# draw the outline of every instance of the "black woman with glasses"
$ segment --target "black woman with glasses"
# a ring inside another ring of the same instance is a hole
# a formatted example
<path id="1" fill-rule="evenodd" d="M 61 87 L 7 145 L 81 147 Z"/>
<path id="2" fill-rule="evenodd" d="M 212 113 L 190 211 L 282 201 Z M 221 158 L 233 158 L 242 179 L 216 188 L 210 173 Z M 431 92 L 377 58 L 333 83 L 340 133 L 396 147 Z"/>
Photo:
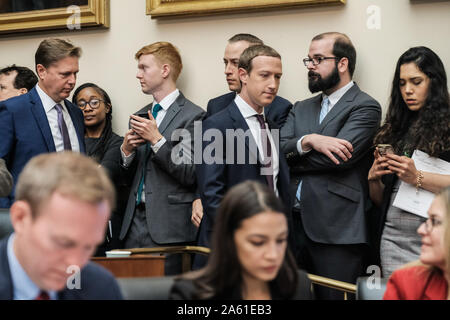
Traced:
<path id="1" fill-rule="evenodd" d="M 450 187 L 445 187 L 434 199 L 428 211 L 428 219 L 420 225 L 417 231 L 421 238 L 421 248 L 419 261 L 412 262 L 395 271 L 389 279 L 384 297 L 385 300 L 450 300 L 450 294 L 449 288 L 450 282 Z"/>
<path id="2" fill-rule="evenodd" d="M 398 60 L 394 74 L 389 104 L 384 125 L 380 129 L 374 139 L 374 144 L 392 145 L 391 153 L 383 154 L 377 151 L 374 152 L 375 159 L 368 175 L 370 196 L 373 202 L 378 208 L 379 221 L 377 234 L 380 258 L 383 277 L 389 278 L 393 271 L 405 264 L 418 259 L 420 253 L 421 241 L 416 231 L 426 218 L 398 208 L 393 205 L 402 182 L 414 188 L 419 192 L 423 190 L 436 193 L 443 188 L 450 185 L 450 174 L 438 174 L 420 170 L 411 157 L 416 149 L 426 153 L 431 157 L 440 158 L 446 161 L 450 161 L 450 105 L 445 68 L 439 56 L 429 48 L 421 46 L 411 48 L 404 52 Z"/>
<path id="3" fill-rule="evenodd" d="M 85 134 L 86 154 L 96 160 L 100 165 L 106 169 L 111 179 L 116 187 L 117 195 L 117 204 L 116 211 L 112 214 L 111 222 L 107 229 L 106 242 L 98 248 L 96 255 L 104 255 L 105 250 L 120 246 L 117 239 L 116 235 L 120 230 L 120 223 L 121 219 L 118 215 L 126 204 L 123 204 L 128 196 L 128 194 L 120 182 L 120 147 L 124 139 L 112 131 L 112 104 L 109 95 L 101 88 L 95 84 L 91 83 L 85 83 L 78 87 L 73 94 L 72 102 L 82 110 L 84 116 Z"/>

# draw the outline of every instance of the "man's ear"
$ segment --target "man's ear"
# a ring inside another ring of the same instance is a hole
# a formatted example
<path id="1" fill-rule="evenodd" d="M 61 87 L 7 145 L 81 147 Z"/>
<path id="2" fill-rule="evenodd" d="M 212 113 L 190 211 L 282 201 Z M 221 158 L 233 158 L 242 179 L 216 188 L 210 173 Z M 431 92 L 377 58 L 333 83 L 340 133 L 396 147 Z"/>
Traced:
<path id="1" fill-rule="evenodd" d="M 28 91 L 28 89 L 24 88 L 20 88 L 19 91 L 19 95 L 22 95 L 27 93 Z"/>
<path id="2" fill-rule="evenodd" d="M 44 76 L 46 72 L 46 68 L 41 64 L 37 64 L 36 67 L 36 71 L 39 79 L 42 79 Z"/>
<path id="3" fill-rule="evenodd" d="M 242 85 L 246 84 L 248 80 L 248 76 L 249 76 L 246 70 L 242 68 L 239 68 L 238 70 L 239 78 L 240 80 Z"/>
<path id="4" fill-rule="evenodd" d="M 165 79 L 169 77 L 171 72 L 171 68 L 169 64 L 163 64 L 162 67 L 162 77 Z"/>
<path id="5" fill-rule="evenodd" d="M 26 229 L 26 227 L 32 223 L 32 211 L 30 206 L 27 202 L 23 201 L 17 201 L 13 203 L 10 209 L 10 219 L 16 234 L 20 234 Z"/>
<path id="6" fill-rule="evenodd" d="M 348 58 L 344 57 L 338 62 L 338 69 L 340 73 L 344 73 L 350 69 L 348 69 L 349 63 Z"/>

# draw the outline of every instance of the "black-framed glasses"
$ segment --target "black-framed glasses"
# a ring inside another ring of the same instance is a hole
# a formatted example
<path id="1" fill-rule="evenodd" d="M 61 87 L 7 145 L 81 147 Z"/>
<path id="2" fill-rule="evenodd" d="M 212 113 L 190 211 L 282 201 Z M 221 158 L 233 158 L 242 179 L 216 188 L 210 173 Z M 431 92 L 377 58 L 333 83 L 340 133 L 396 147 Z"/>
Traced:
<path id="1" fill-rule="evenodd" d="M 331 59 L 336 60 L 340 60 L 340 58 L 336 57 L 316 57 L 312 58 L 307 58 L 303 59 L 303 62 L 306 67 L 312 62 L 314 66 L 319 65 L 322 61 Z"/>
<path id="2" fill-rule="evenodd" d="M 424 222 L 426 230 L 428 233 L 431 232 L 434 227 L 439 226 L 443 224 L 443 221 L 440 220 L 435 218 L 433 215 L 432 217 L 430 217 Z"/>
<path id="3" fill-rule="evenodd" d="M 82 110 L 84 110 L 88 104 L 92 109 L 96 109 L 100 106 L 100 102 L 104 101 L 100 99 L 91 99 L 91 100 L 87 102 L 83 101 L 78 102 L 78 107 Z"/>

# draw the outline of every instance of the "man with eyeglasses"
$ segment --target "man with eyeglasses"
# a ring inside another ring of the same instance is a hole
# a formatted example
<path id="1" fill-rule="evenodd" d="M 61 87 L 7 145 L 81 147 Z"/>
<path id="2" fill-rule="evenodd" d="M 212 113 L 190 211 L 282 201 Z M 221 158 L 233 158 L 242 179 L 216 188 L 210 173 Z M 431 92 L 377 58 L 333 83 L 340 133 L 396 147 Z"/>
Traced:
<path id="1" fill-rule="evenodd" d="M 4 159 L 8 169 L 12 175 L 15 184 L 22 169 L 31 158 L 41 153 L 54 152 L 59 152 L 67 150 L 85 153 L 84 134 L 84 123 L 82 111 L 67 100 L 76 83 L 76 79 L 79 68 L 79 59 L 81 55 L 81 48 L 75 46 L 69 42 L 61 39 L 45 39 L 40 44 L 35 54 L 36 71 L 39 79 L 37 85 L 28 93 L 0 102 L 0 158 Z M 7 198 L 0 198 L 0 208 L 9 208 L 14 200 L 14 189 Z"/>
<path id="2" fill-rule="evenodd" d="M 350 283 L 356 283 L 356 278 L 364 273 L 364 257 L 369 248 L 368 222 L 366 216 L 366 209 L 369 205 L 368 196 L 367 176 L 370 166 L 372 140 L 380 124 L 381 108 L 378 102 L 362 91 L 352 80 L 356 62 L 356 51 L 351 41 L 344 33 L 328 32 L 312 38 L 308 56 L 302 61 L 308 70 L 309 89 L 313 93 L 322 92 L 312 98 L 297 102 L 292 109 L 281 131 L 281 147 L 287 158 L 291 171 L 291 182 L 295 191 L 295 203 L 293 209 L 294 228 L 297 239 L 298 264 L 309 272 L 315 274 Z M 343 294 L 335 290 L 317 287 L 316 292 L 318 299 L 343 299 Z"/>

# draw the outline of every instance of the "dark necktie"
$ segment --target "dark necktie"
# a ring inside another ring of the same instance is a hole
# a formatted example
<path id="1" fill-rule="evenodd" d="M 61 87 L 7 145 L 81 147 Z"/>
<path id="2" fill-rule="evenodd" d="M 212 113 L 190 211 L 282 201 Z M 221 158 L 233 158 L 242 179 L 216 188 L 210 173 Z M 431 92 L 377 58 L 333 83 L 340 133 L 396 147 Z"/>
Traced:
<path id="1" fill-rule="evenodd" d="M 136 204 L 137 205 L 141 204 L 142 198 L 142 194 L 145 178 L 146 167 L 149 155 L 150 155 L 150 143 L 147 142 L 146 144 L 145 157 L 140 181 L 137 193 Z M 159 111 L 163 109 L 162 108 L 160 104 L 156 104 L 153 108 L 152 115 L 155 120 Z"/>
<path id="2" fill-rule="evenodd" d="M 255 115 L 260 125 L 261 131 L 261 140 L 263 149 L 263 153 L 265 158 L 265 164 L 261 165 L 266 169 L 264 170 L 270 170 L 265 172 L 266 174 L 266 179 L 269 186 L 273 191 L 274 189 L 273 177 L 272 158 L 272 153 L 270 140 L 267 131 L 265 124 L 264 116 L 259 114 Z"/>
<path id="3" fill-rule="evenodd" d="M 41 291 L 39 294 L 34 300 L 50 300 L 49 294 L 45 291 Z"/>
<path id="4" fill-rule="evenodd" d="M 68 150 L 71 151 L 72 149 L 69 135 L 68 131 L 67 126 L 64 119 L 63 114 L 62 108 L 61 104 L 56 104 L 55 106 L 58 116 L 58 124 L 63 140 L 64 146 L 64 150 Z"/>

